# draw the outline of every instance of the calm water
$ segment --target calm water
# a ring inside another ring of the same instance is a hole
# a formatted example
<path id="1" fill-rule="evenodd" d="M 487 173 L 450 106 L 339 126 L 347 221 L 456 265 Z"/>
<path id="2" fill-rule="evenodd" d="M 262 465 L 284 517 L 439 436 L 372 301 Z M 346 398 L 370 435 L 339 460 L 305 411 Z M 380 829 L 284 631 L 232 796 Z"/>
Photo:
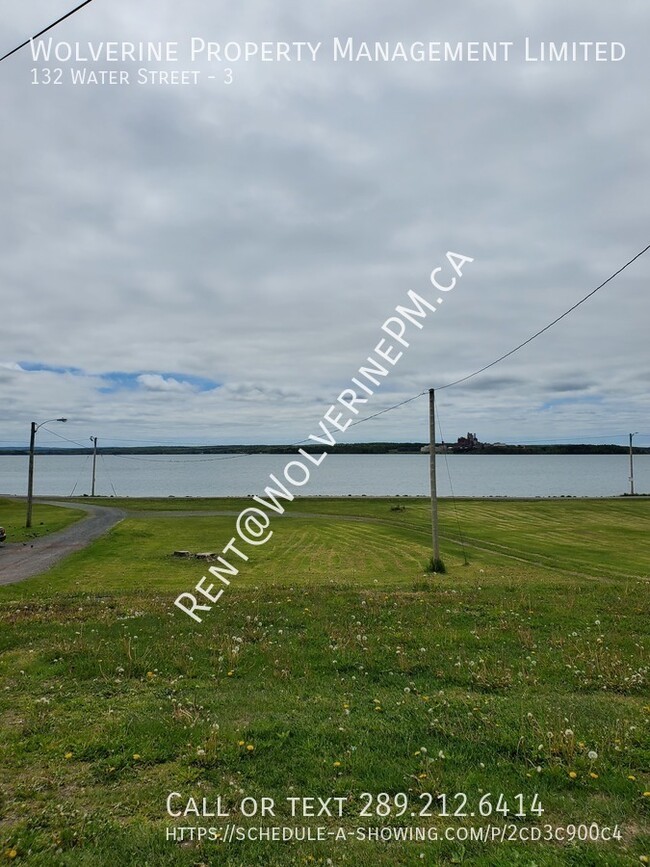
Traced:
<path id="1" fill-rule="evenodd" d="M 439 493 L 445 497 L 451 493 L 449 475 L 455 496 L 610 496 L 629 491 L 629 463 L 626 455 L 528 456 L 487 455 L 483 456 L 451 455 L 437 459 Z M 285 465 L 295 457 L 291 455 L 262 455 L 219 457 L 195 455 L 185 457 L 163 456 L 99 456 L 97 464 L 96 494 L 106 496 L 240 496 L 263 492 L 271 472 L 281 478 Z M 299 491 L 302 495 L 428 495 L 428 455 L 329 455 L 318 468 L 310 464 L 311 478 Z M 89 494 L 91 481 L 91 458 L 84 456 L 42 456 L 35 457 L 35 494 L 64 496 Z M 25 495 L 27 482 L 28 460 L 26 456 L 0 456 L 0 493 Z M 650 493 L 650 455 L 639 455 L 634 460 L 636 493 Z"/>

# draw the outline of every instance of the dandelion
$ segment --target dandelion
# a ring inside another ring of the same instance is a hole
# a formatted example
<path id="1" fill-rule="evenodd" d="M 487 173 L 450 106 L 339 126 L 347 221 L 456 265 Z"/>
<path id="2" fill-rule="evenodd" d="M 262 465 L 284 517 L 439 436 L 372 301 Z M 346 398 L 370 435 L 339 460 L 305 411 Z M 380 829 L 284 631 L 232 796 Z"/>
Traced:
<path id="1" fill-rule="evenodd" d="M 255 748 L 253 744 L 249 744 L 246 746 L 246 750 L 250 752 L 254 751 Z"/>
<path id="2" fill-rule="evenodd" d="M 643 797 L 645 797 L 650 798 L 650 791 L 644 791 L 643 793 Z"/>
<path id="3" fill-rule="evenodd" d="M 16 858 L 18 853 L 16 849 L 12 848 L 13 849 L 6 850 L 6 854 L 7 858 L 11 859 L 15 859 Z"/>
<path id="4" fill-rule="evenodd" d="M 227 676 L 232 677 L 234 673 L 234 670 L 231 670 L 227 672 Z"/>
<path id="5" fill-rule="evenodd" d="M 154 677 L 154 672 L 150 671 L 148 671 L 146 675 L 148 679 L 149 677 L 150 679 Z"/>
<path id="6" fill-rule="evenodd" d="M 246 741 L 241 740 L 239 741 L 238 742 L 238 746 L 244 746 L 245 742 Z"/>
<path id="7" fill-rule="evenodd" d="M 590 772 L 589 776 L 593 779 L 598 779 L 599 774 L 592 772 Z"/>
<path id="8" fill-rule="evenodd" d="M 628 780 L 632 781 L 636 781 L 636 777 L 633 775 L 629 775 L 628 778 Z"/>
<path id="9" fill-rule="evenodd" d="M 573 771 L 570 771 L 569 773 L 569 777 L 572 779 L 576 779 L 578 775 L 577 772 Z"/>
<path id="10" fill-rule="evenodd" d="M 72 758 L 73 754 L 72 752 L 67 752 L 64 757 L 68 760 Z"/>
<path id="11" fill-rule="evenodd" d="M 333 764 L 334 767 L 339 767 L 341 766 L 341 762 L 339 761 L 335 761 Z"/>
<path id="12" fill-rule="evenodd" d="M 141 757 L 140 754 L 135 753 L 134 755 L 133 753 L 133 759 L 137 761 L 138 759 L 139 761 Z"/>

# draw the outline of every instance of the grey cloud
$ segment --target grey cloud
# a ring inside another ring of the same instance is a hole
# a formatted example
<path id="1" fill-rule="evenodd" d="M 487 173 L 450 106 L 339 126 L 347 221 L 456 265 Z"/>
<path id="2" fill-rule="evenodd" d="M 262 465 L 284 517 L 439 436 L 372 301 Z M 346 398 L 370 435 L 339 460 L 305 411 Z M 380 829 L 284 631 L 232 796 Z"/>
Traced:
<path id="1" fill-rule="evenodd" d="M 584 2 L 471 3 L 434 10 L 412 0 L 399 5 L 323 3 L 318 23 L 307 9 L 257 2 L 236 8 L 190 1 L 181 7 L 145 0 L 136 6 L 93 4 L 56 30 L 57 39 L 184 39 L 188 37 L 266 39 L 298 33 L 326 42 L 335 34 L 370 39 L 515 39 L 617 38 L 629 46 L 625 63 L 535 68 L 514 62 L 496 67 L 391 65 L 239 66 L 231 90 L 205 83 L 196 89 L 32 87 L 29 82 L 31 58 L 19 55 L 2 65 L 0 95 L 12 122 L 0 144 L 3 163 L 0 272 L 3 357 L 95 370 L 97 377 L 0 373 L 10 436 L 23 437 L 26 420 L 64 411 L 109 433 L 146 438 L 163 430 L 166 437 L 295 440 L 308 431 L 380 339 L 379 326 L 410 289 L 426 292 L 428 273 L 449 247 L 476 257 L 463 279 L 421 333 L 412 328 L 412 344 L 368 408 L 371 412 L 481 367 L 542 327 L 642 248 L 650 141 L 644 91 L 649 65 L 643 41 L 650 15 L 644 3 L 628 2 L 625 14 Z M 474 429 L 486 438 L 559 436 L 582 426 L 598 434 L 619 402 L 627 406 L 620 423 L 641 428 L 647 405 L 645 379 L 648 263 L 642 259 L 569 318 L 498 368 L 440 396 L 450 433 Z M 201 393 L 153 380 L 137 393 L 99 394 L 100 373 L 112 370 L 180 371 L 225 383 L 218 393 Z M 350 431 L 354 439 L 426 438 L 426 412 L 417 403 Z M 19 41 L 59 11 L 42 0 L 6 12 L 5 37 Z M 599 407 L 557 407 L 540 421 L 535 412 L 551 393 L 576 392 L 583 386 L 604 398 Z"/>
<path id="2" fill-rule="evenodd" d="M 571 392 L 586 391 L 596 385 L 596 383 L 592 381 L 580 380 L 575 381 L 555 382 L 549 384 L 547 390 L 550 392 Z"/>

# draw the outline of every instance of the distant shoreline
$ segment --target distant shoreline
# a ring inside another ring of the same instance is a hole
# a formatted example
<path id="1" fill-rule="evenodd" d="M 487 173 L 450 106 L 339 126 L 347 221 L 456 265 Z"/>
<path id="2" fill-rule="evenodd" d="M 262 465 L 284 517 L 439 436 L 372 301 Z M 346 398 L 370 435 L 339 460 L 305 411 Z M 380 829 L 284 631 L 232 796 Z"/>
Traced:
<path id="1" fill-rule="evenodd" d="M 612 444 L 578 444 L 506 445 L 481 444 L 478 448 L 464 450 L 448 443 L 446 449 L 440 444 L 436 444 L 437 453 L 472 455 L 623 455 L 629 452 L 628 446 Z M 98 447 L 97 455 L 212 455 L 251 454 L 274 455 L 295 454 L 297 445 L 234 445 L 113 447 Z M 399 442 L 380 443 L 340 443 L 327 448 L 328 453 L 357 455 L 370 454 L 428 454 L 429 443 Z M 93 452 L 92 448 L 67 448 L 37 447 L 35 451 L 40 455 L 89 455 Z M 28 447 L 0 448 L 0 456 L 24 456 L 29 454 Z M 308 453 L 320 453 L 324 449 L 320 446 L 304 445 L 300 446 Z M 634 455 L 650 454 L 650 447 L 635 447 Z"/>

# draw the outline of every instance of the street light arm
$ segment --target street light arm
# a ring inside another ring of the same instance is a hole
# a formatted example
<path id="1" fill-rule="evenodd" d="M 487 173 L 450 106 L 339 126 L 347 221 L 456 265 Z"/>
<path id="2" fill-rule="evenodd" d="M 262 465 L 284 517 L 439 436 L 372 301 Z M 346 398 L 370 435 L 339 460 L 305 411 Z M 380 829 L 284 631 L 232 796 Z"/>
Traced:
<path id="1" fill-rule="evenodd" d="M 69 419 L 65 418 L 61 417 L 62 418 L 55 418 L 47 420 L 44 421 L 38 424 L 35 424 L 34 430 L 36 431 L 42 426 L 48 423 L 56 421 L 59 422 L 65 423 Z"/>

